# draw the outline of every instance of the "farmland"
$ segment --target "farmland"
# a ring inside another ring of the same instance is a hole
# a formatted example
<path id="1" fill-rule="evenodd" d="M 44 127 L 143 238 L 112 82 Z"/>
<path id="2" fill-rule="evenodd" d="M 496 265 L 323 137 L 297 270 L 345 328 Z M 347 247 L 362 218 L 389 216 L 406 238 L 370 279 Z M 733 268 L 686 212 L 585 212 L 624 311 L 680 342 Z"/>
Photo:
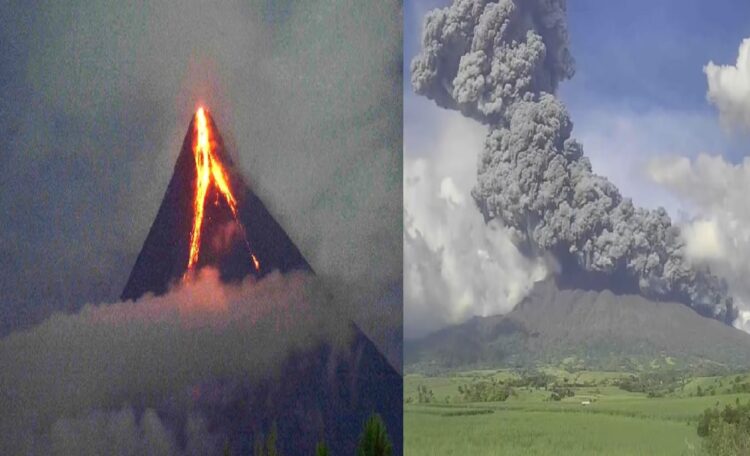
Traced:
<path id="1" fill-rule="evenodd" d="M 697 418 L 708 407 L 750 401 L 750 375 L 734 375 L 707 377 L 693 377 L 671 373 L 648 376 L 618 372 L 583 371 L 571 372 L 554 368 L 546 368 L 534 373 L 530 382 L 528 373 L 505 370 L 472 371 L 433 376 L 406 374 L 404 389 L 405 411 L 405 452 L 411 455 L 458 454 L 495 455 L 600 455 L 684 455 L 701 454 L 701 440 L 696 431 Z"/>

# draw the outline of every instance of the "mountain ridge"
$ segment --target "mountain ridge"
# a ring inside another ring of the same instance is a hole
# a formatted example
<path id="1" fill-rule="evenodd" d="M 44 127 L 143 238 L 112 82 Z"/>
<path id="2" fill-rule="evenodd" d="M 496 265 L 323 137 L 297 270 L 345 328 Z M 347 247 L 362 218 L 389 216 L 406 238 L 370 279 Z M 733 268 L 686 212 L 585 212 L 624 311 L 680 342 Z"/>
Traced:
<path id="1" fill-rule="evenodd" d="M 552 280 L 537 282 L 526 297 L 508 314 L 485 317 L 475 317 L 466 322 L 445 328 L 419 339 L 405 342 L 405 370 L 455 370 L 485 367 L 521 367 L 539 364 L 558 364 L 575 359 L 574 365 L 580 368 L 600 368 L 627 370 L 655 360 L 663 366 L 676 359 L 678 367 L 701 370 L 709 366 L 729 370 L 750 366 L 750 335 L 711 318 L 704 317 L 685 305 L 673 302 L 649 300 L 639 295 L 615 294 L 608 290 L 592 291 L 577 289 L 562 289 Z"/>

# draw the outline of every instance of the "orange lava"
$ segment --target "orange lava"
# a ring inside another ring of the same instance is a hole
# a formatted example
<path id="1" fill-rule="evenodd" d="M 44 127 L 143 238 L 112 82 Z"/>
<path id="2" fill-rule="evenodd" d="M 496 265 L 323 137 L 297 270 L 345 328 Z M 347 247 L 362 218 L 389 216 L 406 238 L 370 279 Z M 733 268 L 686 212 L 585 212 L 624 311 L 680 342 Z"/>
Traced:
<path id="1" fill-rule="evenodd" d="M 213 154 L 213 148 L 212 133 L 208 123 L 204 108 L 200 106 L 195 115 L 195 139 L 193 149 L 196 167 L 196 192 L 193 204 L 194 208 L 194 216 L 190 242 L 190 251 L 186 274 L 194 268 L 198 261 L 201 244 L 201 234 L 204 216 L 204 210 L 209 187 L 213 183 L 227 202 L 235 220 L 240 226 L 251 257 L 252 263 L 256 270 L 260 270 L 260 263 L 250 248 L 244 228 L 238 219 L 237 202 L 230 187 L 227 175 L 221 163 Z"/>

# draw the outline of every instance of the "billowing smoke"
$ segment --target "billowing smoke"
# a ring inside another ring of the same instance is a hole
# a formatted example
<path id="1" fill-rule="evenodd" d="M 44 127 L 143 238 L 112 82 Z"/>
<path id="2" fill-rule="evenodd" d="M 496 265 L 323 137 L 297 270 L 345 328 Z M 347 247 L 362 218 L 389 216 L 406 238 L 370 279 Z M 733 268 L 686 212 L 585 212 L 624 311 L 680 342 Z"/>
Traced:
<path id="1" fill-rule="evenodd" d="M 431 12 L 425 21 L 422 52 L 412 62 L 412 83 L 416 91 L 444 107 L 458 110 L 490 127 L 479 161 L 477 182 L 472 194 L 486 221 L 498 219 L 514 232 L 520 249 L 531 257 L 550 251 L 561 265 L 559 279 L 564 285 L 612 289 L 623 292 L 639 292 L 650 298 L 681 301 L 702 313 L 729 322 L 736 315 L 725 283 L 704 267 L 693 265 L 687 259 L 684 240 L 664 209 L 650 210 L 636 207 L 606 178 L 594 174 L 581 146 L 571 135 L 573 125 L 565 108 L 554 96 L 558 83 L 574 74 L 574 63 L 569 50 L 565 16 L 567 3 L 563 0 L 502 0 L 495 2 L 483 0 L 455 0 L 451 6 Z"/>
<path id="2" fill-rule="evenodd" d="M 498 2 L 479 0 L 457 0 L 449 7 L 433 11 L 427 15 L 423 33 L 423 52 L 412 61 L 412 83 L 416 92 L 434 100 L 442 107 L 461 110 L 465 114 L 485 123 L 502 124 L 512 106 L 522 99 L 532 98 L 542 92 L 554 93 L 559 82 L 574 75 L 573 60 L 569 52 L 564 0 L 520 1 L 502 0 Z"/>
<path id="3" fill-rule="evenodd" d="M 34 328 L 15 332 L 0 342 L 0 454 L 212 454 L 226 437 L 214 428 L 210 433 L 193 396 L 196 386 L 215 379 L 240 378 L 251 381 L 278 374 L 291 353 L 325 341 L 338 350 L 344 350 L 351 334 L 348 323 L 351 311 L 342 299 L 333 299 L 321 280 L 301 273 L 283 275 L 273 273 L 257 282 L 250 278 L 238 285 L 223 285 L 216 270 L 202 269 L 199 276 L 160 297 L 148 295 L 137 301 L 85 307 L 73 315 L 55 314 Z"/>

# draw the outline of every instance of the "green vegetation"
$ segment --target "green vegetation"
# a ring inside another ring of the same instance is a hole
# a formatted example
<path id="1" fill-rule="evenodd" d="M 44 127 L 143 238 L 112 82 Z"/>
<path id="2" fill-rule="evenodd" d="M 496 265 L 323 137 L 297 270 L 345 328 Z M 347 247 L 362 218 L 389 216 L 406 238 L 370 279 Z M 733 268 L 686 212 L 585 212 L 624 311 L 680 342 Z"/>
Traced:
<path id="1" fill-rule="evenodd" d="M 699 419 L 697 429 L 698 435 L 705 438 L 703 444 L 706 454 L 713 456 L 729 456 L 750 454 L 750 401 L 744 405 L 740 403 L 738 398 L 735 405 L 726 404 L 722 410 L 717 406 L 705 410 Z"/>
<path id="2" fill-rule="evenodd" d="M 434 401 L 434 393 L 425 386 L 421 385 L 417 387 L 417 403 L 429 403 Z"/>
<path id="3" fill-rule="evenodd" d="M 373 414 L 366 422 L 359 444 L 357 452 L 357 456 L 391 456 L 392 452 L 392 444 L 388 436 L 385 425 L 381 417 L 377 414 Z"/>
<path id="4" fill-rule="evenodd" d="M 330 454 L 328 448 L 324 442 L 319 442 L 316 447 L 316 456 L 329 456 Z"/>
<path id="5" fill-rule="evenodd" d="M 750 454 L 747 450 L 748 422 L 737 419 L 739 404 L 750 403 L 750 381 L 750 375 L 697 377 L 673 370 L 668 366 L 661 371 L 608 372 L 604 371 L 577 371 L 566 366 L 527 370 L 506 369 L 469 371 L 436 376 L 406 374 L 404 390 L 405 410 L 404 424 L 405 454 L 416 455 L 459 454 L 548 455 L 721 455 Z M 419 402 L 420 391 L 429 401 Z M 698 431 L 701 422 L 703 427 L 711 432 Z M 750 412 L 750 405 L 743 406 L 742 410 Z"/>
<path id="6" fill-rule="evenodd" d="M 379 414 L 372 414 L 365 423 L 359 441 L 357 451 L 357 456 L 391 456 L 393 451 L 392 444 L 388 435 L 386 426 Z M 271 427 L 269 434 L 267 438 L 261 433 L 256 435 L 253 448 L 253 456 L 279 456 L 280 454 L 277 448 L 277 427 L 275 421 Z M 330 456 L 330 450 L 324 441 L 319 441 L 316 446 L 315 451 L 315 456 Z M 231 454 L 231 447 L 228 439 L 224 444 L 223 450 L 222 454 L 227 455 Z"/>
<path id="7" fill-rule="evenodd" d="M 488 380 L 481 380 L 463 385 L 459 385 L 458 390 L 462 397 L 463 401 L 468 402 L 500 402 L 506 400 L 515 393 L 509 383 L 492 377 Z"/>

